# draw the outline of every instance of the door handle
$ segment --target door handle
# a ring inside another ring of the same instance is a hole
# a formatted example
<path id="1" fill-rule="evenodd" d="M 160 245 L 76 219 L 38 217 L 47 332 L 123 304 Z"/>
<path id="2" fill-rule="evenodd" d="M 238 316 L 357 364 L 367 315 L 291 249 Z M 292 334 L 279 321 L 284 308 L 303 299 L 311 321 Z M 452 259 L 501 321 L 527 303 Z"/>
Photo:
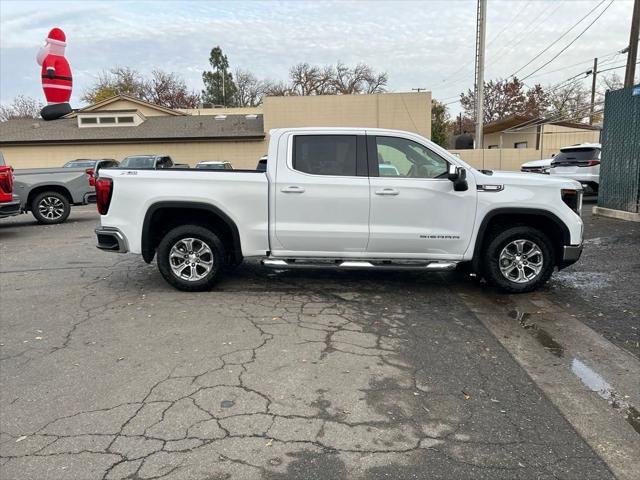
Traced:
<path id="1" fill-rule="evenodd" d="M 399 195 L 399 191 L 395 189 L 391 188 L 386 188 L 379 190 L 375 191 L 376 196 L 377 195 L 388 196 L 395 196 Z"/>
<path id="2" fill-rule="evenodd" d="M 281 192 L 286 193 L 302 193 L 306 190 L 304 188 L 297 186 L 289 186 L 281 189 Z"/>

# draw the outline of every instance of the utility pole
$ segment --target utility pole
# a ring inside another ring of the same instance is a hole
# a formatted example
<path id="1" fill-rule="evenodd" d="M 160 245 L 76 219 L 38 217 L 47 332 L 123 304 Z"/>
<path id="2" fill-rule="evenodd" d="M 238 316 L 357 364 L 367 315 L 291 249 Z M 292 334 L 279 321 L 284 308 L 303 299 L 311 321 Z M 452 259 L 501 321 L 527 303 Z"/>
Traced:
<path id="1" fill-rule="evenodd" d="M 632 16 L 630 36 L 629 46 L 625 76 L 624 86 L 625 88 L 633 86 L 634 82 L 635 70 L 638 48 L 638 38 L 640 34 L 640 0 L 635 0 L 633 12 Z"/>
<path id="2" fill-rule="evenodd" d="M 598 58 L 594 58 L 594 61 L 592 73 L 592 83 L 591 100 L 590 111 L 589 124 L 591 125 L 593 124 L 594 108 L 596 88 L 597 66 L 598 62 Z"/>
<path id="3" fill-rule="evenodd" d="M 477 9 L 476 55 L 475 82 L 475 98 L 476 102 L 475 111 L 475 148 L 479 149 L 483 148 L 483 115 L 484 93 L 484 67 L 485 45 L 486 9 L 486 0 L 478 0 Z"/>

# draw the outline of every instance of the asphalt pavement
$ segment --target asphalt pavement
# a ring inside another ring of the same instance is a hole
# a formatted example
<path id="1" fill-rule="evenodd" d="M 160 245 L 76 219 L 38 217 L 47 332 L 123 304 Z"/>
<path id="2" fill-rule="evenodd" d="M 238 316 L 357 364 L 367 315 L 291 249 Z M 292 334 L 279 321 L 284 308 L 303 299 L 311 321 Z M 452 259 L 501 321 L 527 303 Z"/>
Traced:
<path id="1" fill-rule="evenodd" d="M 547 288 L 533 296 L 504 296 L 457 274 L 264 270 L 254 262 L 242 266 L 209 293 L 183 293 L 168 287 L 155 268 L 137 257 L 96 251 L 93 230 L 99 219 L 92 206 L 74 209 L 68 223 L 51 227 L 36 226 L 29 215 L 0 222 L 0 479 L 50 479 L 425 479 L 601 479 L 626 477 L 640 467 L 640 433 L 616 406 L 579 383 L 570 393 L 548 379 L 569 372 L 563 360 L 574 359 L 570 338 L 589 338 L 600 355 L 597 365 L 616 388 L 627 393 L 624 408 L 638 403 L 632 375 L 637 368 L 633 345 L 639 298 L 624 296 L 634 278 L 632 259 L 615 265 L 625 273 L 619 280 L 606 260 L 594 259 L 596 248 L 607 248 L 609 261 L 619 259 L 612 251 L 638 245 L 637 229 L 627 223 L 608 227 L 598 219 L 587 221 L 587 237 L 594 240 L 581 263 L 559 274 Z M 590 401 L 587 426 L 563 407 L 586 398 Z M 623 444 L 613 449 L 601 421 L 624 433 Z M 543 323 L 563 351 L 540 339 Z M 603 286 L 583 283 L 592 272 L 602 272 Z M 612 290 L 612 284 L 621 290 L 595 303 Z M 595 358 L 582 351 L 585 364 Z"/>

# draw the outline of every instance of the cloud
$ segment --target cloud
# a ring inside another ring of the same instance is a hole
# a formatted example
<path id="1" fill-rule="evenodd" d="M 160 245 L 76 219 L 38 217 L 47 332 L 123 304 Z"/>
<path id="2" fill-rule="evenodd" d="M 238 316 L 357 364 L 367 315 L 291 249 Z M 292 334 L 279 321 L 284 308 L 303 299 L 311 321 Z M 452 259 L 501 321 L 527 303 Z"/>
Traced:
<path id="1" fill-rule="evenodd" d="M 228 56 L 232 66 L 250 70 L 261 77 L 284 79 L 291 65 L 302 61 L 323 64 L 341 61 L 351 64 L 364 62 L 389 74 L 391 89 L 400 91 L 418 87 L 431 89 L 437 98 L 451 97 L 472 86 L 475 42 L 475 2 L 428 1 L 240 2 L 118 2 L 105 1 L 61 2 L 53 11 L 49 2 L 24 2 L 3 2 L 0 23 L 0 66 L 3 73 L 0 83 L 0 100 L 5 102 L 20 93 L 41 97 L 39 71 L 34 59 L 35 52 L 52 26 L 60 26 L 67 34 L 69 44 L 67 54 L 75 74 L 74 103 L 100 72 L 115 65 L 130 66 L 144 72 L 157 68 L 180 73 L 194 90 L 201 90 L 201 71 L 207 68 L 209 49 L 218 44 Z M 519 2 L 511 1 L 489 1 L 487 39 L 496 41 L 487 48 L 487 73 L 489 78 L 507 76 L 568 28 L 598 2 L 590 0 L 558 3 L 554 1 Z M 632 2 L 615 2 L 596 24 L 569 50 L 547 68 L 554 69 L 626 47 Z M 540 79 L 550 83 L 560 81 L 576 73 L 569 69 Z M 465 63 L 466 68 L 452 76 Z"/>

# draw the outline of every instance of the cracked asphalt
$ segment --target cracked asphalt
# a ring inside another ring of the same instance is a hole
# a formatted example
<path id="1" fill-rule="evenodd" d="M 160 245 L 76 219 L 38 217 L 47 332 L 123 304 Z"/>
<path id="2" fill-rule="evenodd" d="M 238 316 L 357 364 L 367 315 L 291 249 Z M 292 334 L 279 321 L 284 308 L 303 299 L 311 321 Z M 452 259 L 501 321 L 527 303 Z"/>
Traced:
<path id="1" fill-rule="evenodd" d="M 210 293 L 186 293 L 173 290 L 162 280 L 155 267 L 134 256 L 110 254 L 96 250 L 93 229 L 99 218 L 92 207 L 74 209 L 67 224 L 48 227 L 35 225 L 30 216 L 15 217 L 0 224 L 1 315 L 0 330 L 0 479 L 31 479 L 397 479 L 613 479 L 609 469 L 461 299 L 458 285 L 479 291 L 483 288 L 449 274 L 305 271 L 284 272 L 264 270 L 254 263 L 242 266 Z"/>

